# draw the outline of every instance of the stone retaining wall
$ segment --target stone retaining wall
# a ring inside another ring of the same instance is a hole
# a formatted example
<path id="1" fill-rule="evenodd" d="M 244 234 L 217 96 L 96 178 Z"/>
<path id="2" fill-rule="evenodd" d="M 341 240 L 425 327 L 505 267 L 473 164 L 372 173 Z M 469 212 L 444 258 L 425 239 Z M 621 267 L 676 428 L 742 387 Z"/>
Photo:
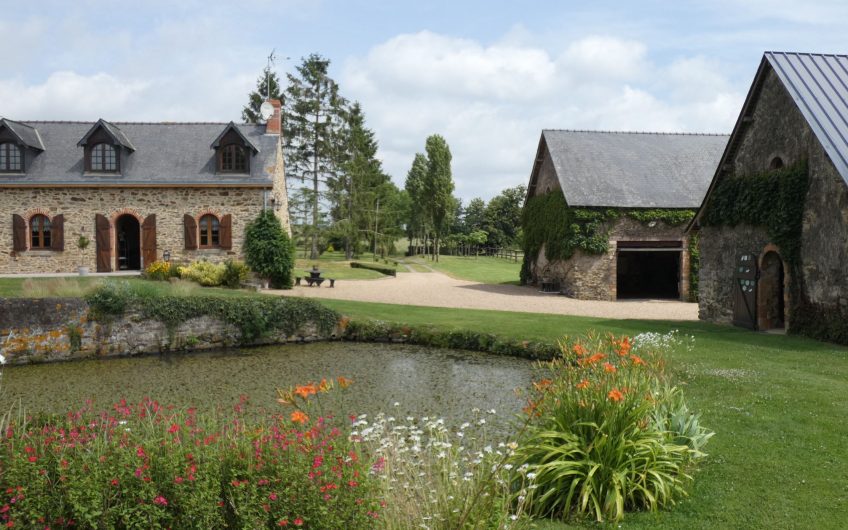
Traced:
<path id="1" fill-rule="evenodd" d="M 191 319 L 179 325 L 171 333 L 162 322 L 142 317 L 139 313 L 130 311 L 109 323 L 88 320 L 88 306 L 84 300 L 73 298 L 45 298 L 41 299 L 0 299 L 0 351 L 8 364 L 25 364 L 89 358 L 124 356 L 165 352 L 198 350 L 292 342 L 307 342 L 334 338 L 337 333 L 320 334 L 317 324 L 307 324 L 289 336 L 280 331 L 246 344 L 241 343 L 241 332 L 232 325 L 207 316 Z"/>

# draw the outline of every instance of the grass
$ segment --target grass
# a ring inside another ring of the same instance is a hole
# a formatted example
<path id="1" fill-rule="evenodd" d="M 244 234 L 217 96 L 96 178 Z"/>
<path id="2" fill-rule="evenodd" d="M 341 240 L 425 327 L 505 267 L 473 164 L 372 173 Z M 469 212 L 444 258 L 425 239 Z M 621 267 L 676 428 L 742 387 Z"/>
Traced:
<path id="1" fill-rule="evenodd" d="M 846 442 L 845 411 L 848 407 L 848 349 L 797 337 L 768 335 L 699 322 L 668 322 L 606 319 L 478 310 L 464 310 L 325 300 L 326 304 L 354 318 L 373 318 L 410 324 L 473 329 L 521 339 L 555 340 L 565 334 L 579 334 L 591 329 L 632 335 L 645 331 L 665 332 L 675 329 L 695 337 L 696 345 L 693 351 L 677 353 L 667 361 L 673 378 L 683 386 L 692 409 L 702 413 L 701 423 L 717 433 L 706 448 L 709 456 L 697 474 L 690 496 L 673 510 L 657 514 L 639 513 L 626 516 L 622 528 L 843 528 L 848 516 L 848 446 Z M 581 527 L 579 523 L 537 522 L 537 529 L 552 530 Z"/>
<path id="2" fill-rule="evenodd" d="M 476 257 L 448 256 L 439 256 L 439 262 L 428 261 L 422 257 L 414 258 L 441 272 L 456 278 L 487 284 L 518 284 L 521 262 L 514 262 L 508 259 L 484 256 Z"/>
<path id="3" fill-rule="evenodd" d="M 384 277 L 384 275 L 376 271 L 365 269 L 355 269 L 350 267 L 350 261 L 346 260 L 343 252 L 324 252 L 317 260 L 307 259 L 300 257 L 296 259 L 294 276 L 309 276 L 309 271 L 313 265 L 317 265 L 322 272 L 322 276 L 328 278 L 333 278 L 339 280 L 351 280 L 376 279 Z M 363 256 L 359 261 L 371 262 L 371 258 L 367 256 Z M 303 256 L 302 251 L 298 256 Z"/>
<path id="4" fill-rule="evenodd" d="M 56 277 L 54 278 L 0 278 L 0 297 L 30 297 L 34 298 L 57 297 L 81 297 L 105 281 L 105 277 Z M 181 296 L 186 296 L 199 294 L 223 296 L 248 296 L 254 294 L 249 291 L 232 289 L 203 287 L 193 282 L 181 280 L 175 283 L 150 281 L 135 277 L 124 277 L 108 278 L 114 281 L 125 281 L 141 288 L 146 292 L 155 295 L 167 294 Z"/>

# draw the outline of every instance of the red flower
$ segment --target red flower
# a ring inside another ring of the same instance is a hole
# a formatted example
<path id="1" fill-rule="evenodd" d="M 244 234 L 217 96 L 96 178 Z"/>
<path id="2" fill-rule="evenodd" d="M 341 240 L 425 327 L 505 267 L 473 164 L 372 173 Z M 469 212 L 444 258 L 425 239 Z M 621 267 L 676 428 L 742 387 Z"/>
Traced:
<path id="1" fill-rule="evenodd" d="M 299 518 L 295 518 L 293 522 L 295 525 L 296 526 L 302 526 L 304 522 L 303 519 Z"/>
<path id="2" fill-rule="evenodd" d="M 117 478 L 113 478 L 110 483 L 113 487 L 117 487 L 119 485 L 119 481 Z"/>
<path id="3" fill-rule="evenodd" d="M 277 494 L 272 492 L 269 496 L 269 500 L 274 501 L 276 501 L 278 498 Z"/>
<path id="4" fill-rule="evenodd" d="M 180 427 L 177 423 L 173 423 L 168 430 L 169 433 L 175 433 L 179 431 Z"/>
<path id="5" fill-rule="evenodd" d="M 33 463 L 37 462 L 38 458 L 35 456 L 30 456 L 29 458 L 28 456 L 28 461 L 32 463 Z"/>
<path id="6" fill-rule="evenodd" d="M 288 526 L 289 523 L 287 519 L 283 519 L 279 521 L 278 520 L 277 526 L 281 527 L 285 527 Z"/>
<path id="7" fill-rule="evenodd" d="M 159 495 L 160 496 L 156 496 L 153 500 L 153 503 L 162 506 L 167 506 L 168 502 L 163 496 Z"/>

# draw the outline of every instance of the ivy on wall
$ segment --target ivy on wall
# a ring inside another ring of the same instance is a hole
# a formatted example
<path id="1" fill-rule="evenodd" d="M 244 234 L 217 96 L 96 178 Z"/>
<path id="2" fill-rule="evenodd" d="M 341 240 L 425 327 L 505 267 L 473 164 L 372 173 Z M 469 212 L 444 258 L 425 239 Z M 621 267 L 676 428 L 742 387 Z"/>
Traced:
<path id="1" fill-rule="evenodd" d="M 529 198 L 522 213 L 522 228 L 524 236 L 524 259 L 520 275 L 521 282 L 525 284 L 531 281 L 530 265 L 537 260 L 541 247 L 545 244 L 545 253 L 548 260 L 566 260 L 572 257 L 578 248 L 588 254 L 598 255 L 607 252 L 609 245 L 609 231 L 612 222 L 623 216 L 627 216 L 646 225 L 652 222 L 661 222 L 670 226 L 679 226 L 692 219 L 695 212 L 691 210 L 669 209 L 625 209 L 603 208 L 579 208 L 569 207 L 562 192 L 552 192 Z"/>
<path id="2" fill-rule="evenodd" d="M 689 293 L 689 302 L 698 302 L 699 292 L 700 250 L 700 233 L 692 231 L 689 235 L 689 262 L 690 266 L 689 279 L 690 284 Z"/>
<path id="3" fill-rule="evenodd" d="M 702 222 L 706 226 L 733 226 L 744 224 L 764 227 L 771 241 L 779 247 L 791 274 L 790 295 L 791 304 L 789 308 L 791 332 L 826 341 L 848 344 L 848 314 L 842 309 L 811 302 L 806 294 L 801 266 L 801 250 L 803 226 L 803 215 L 809 183 L 809 174 L 806 160 L 790 167 L 749 176 L 727 178 L 718 182 L 705 209 Z"/>
<path id="4" fill-rule="evenodd" d="M 711 195 L 702 218 L 702 224 L 706 226 L 736 226 L 742 224 L 764 227 L 773 243 L 779 246 L 787 263 L 794 266 L 799 265 L 803 215 L 806 195 L 809 184 L 808 170 L 806 160 L 792 166 L 753 175 L 724 178 L 717 183 Z"/>

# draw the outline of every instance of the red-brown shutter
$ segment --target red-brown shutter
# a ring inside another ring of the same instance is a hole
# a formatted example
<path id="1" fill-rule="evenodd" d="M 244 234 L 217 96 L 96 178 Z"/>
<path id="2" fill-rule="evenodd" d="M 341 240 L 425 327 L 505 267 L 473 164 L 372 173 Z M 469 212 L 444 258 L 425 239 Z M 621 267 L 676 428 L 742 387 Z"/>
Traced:
<path id="1" fill-rule="evenodd" d="M 111 261 L 111 233 L 109 220 L 104 216 L 100 214 L 96 214 L 96 229 L 95 236 L 96 248 L 97 272 L 112 272 Z"/>
<path id="2" fill-rule="evenodd" d="M 185 250 L 194 250 L 198 248 L 197 239 L 197 224 L 193 216 L 186 214 L 184 216 Z"/>
<path id="3" fill-rule="evenodd" d="M 222 216 L 219 227 L 220 231 L 220 247 L 229 251 L 232 247 L 232 217 L 230 213 Z"/>
<path id="4" fill-rule="evenodd" d="M 146 267 L 156 261 L 157 255 L 156 221 L 156 215 L 151 213 L 144 221 L 142 225 L 142 252 L 143 262 L 142 267 Z"/>
<path id="5" fill-rule="evenodd" d="M 27 251 L 27 224 L 23 217 L 13 213 L 13 251 Z"/>
<path id="6" fill-rule="evenodd" d="M 64 251 L 64 216 L 61 214 L 53 217 L 51 221 L 51 249 L 55 251 Z"/>

